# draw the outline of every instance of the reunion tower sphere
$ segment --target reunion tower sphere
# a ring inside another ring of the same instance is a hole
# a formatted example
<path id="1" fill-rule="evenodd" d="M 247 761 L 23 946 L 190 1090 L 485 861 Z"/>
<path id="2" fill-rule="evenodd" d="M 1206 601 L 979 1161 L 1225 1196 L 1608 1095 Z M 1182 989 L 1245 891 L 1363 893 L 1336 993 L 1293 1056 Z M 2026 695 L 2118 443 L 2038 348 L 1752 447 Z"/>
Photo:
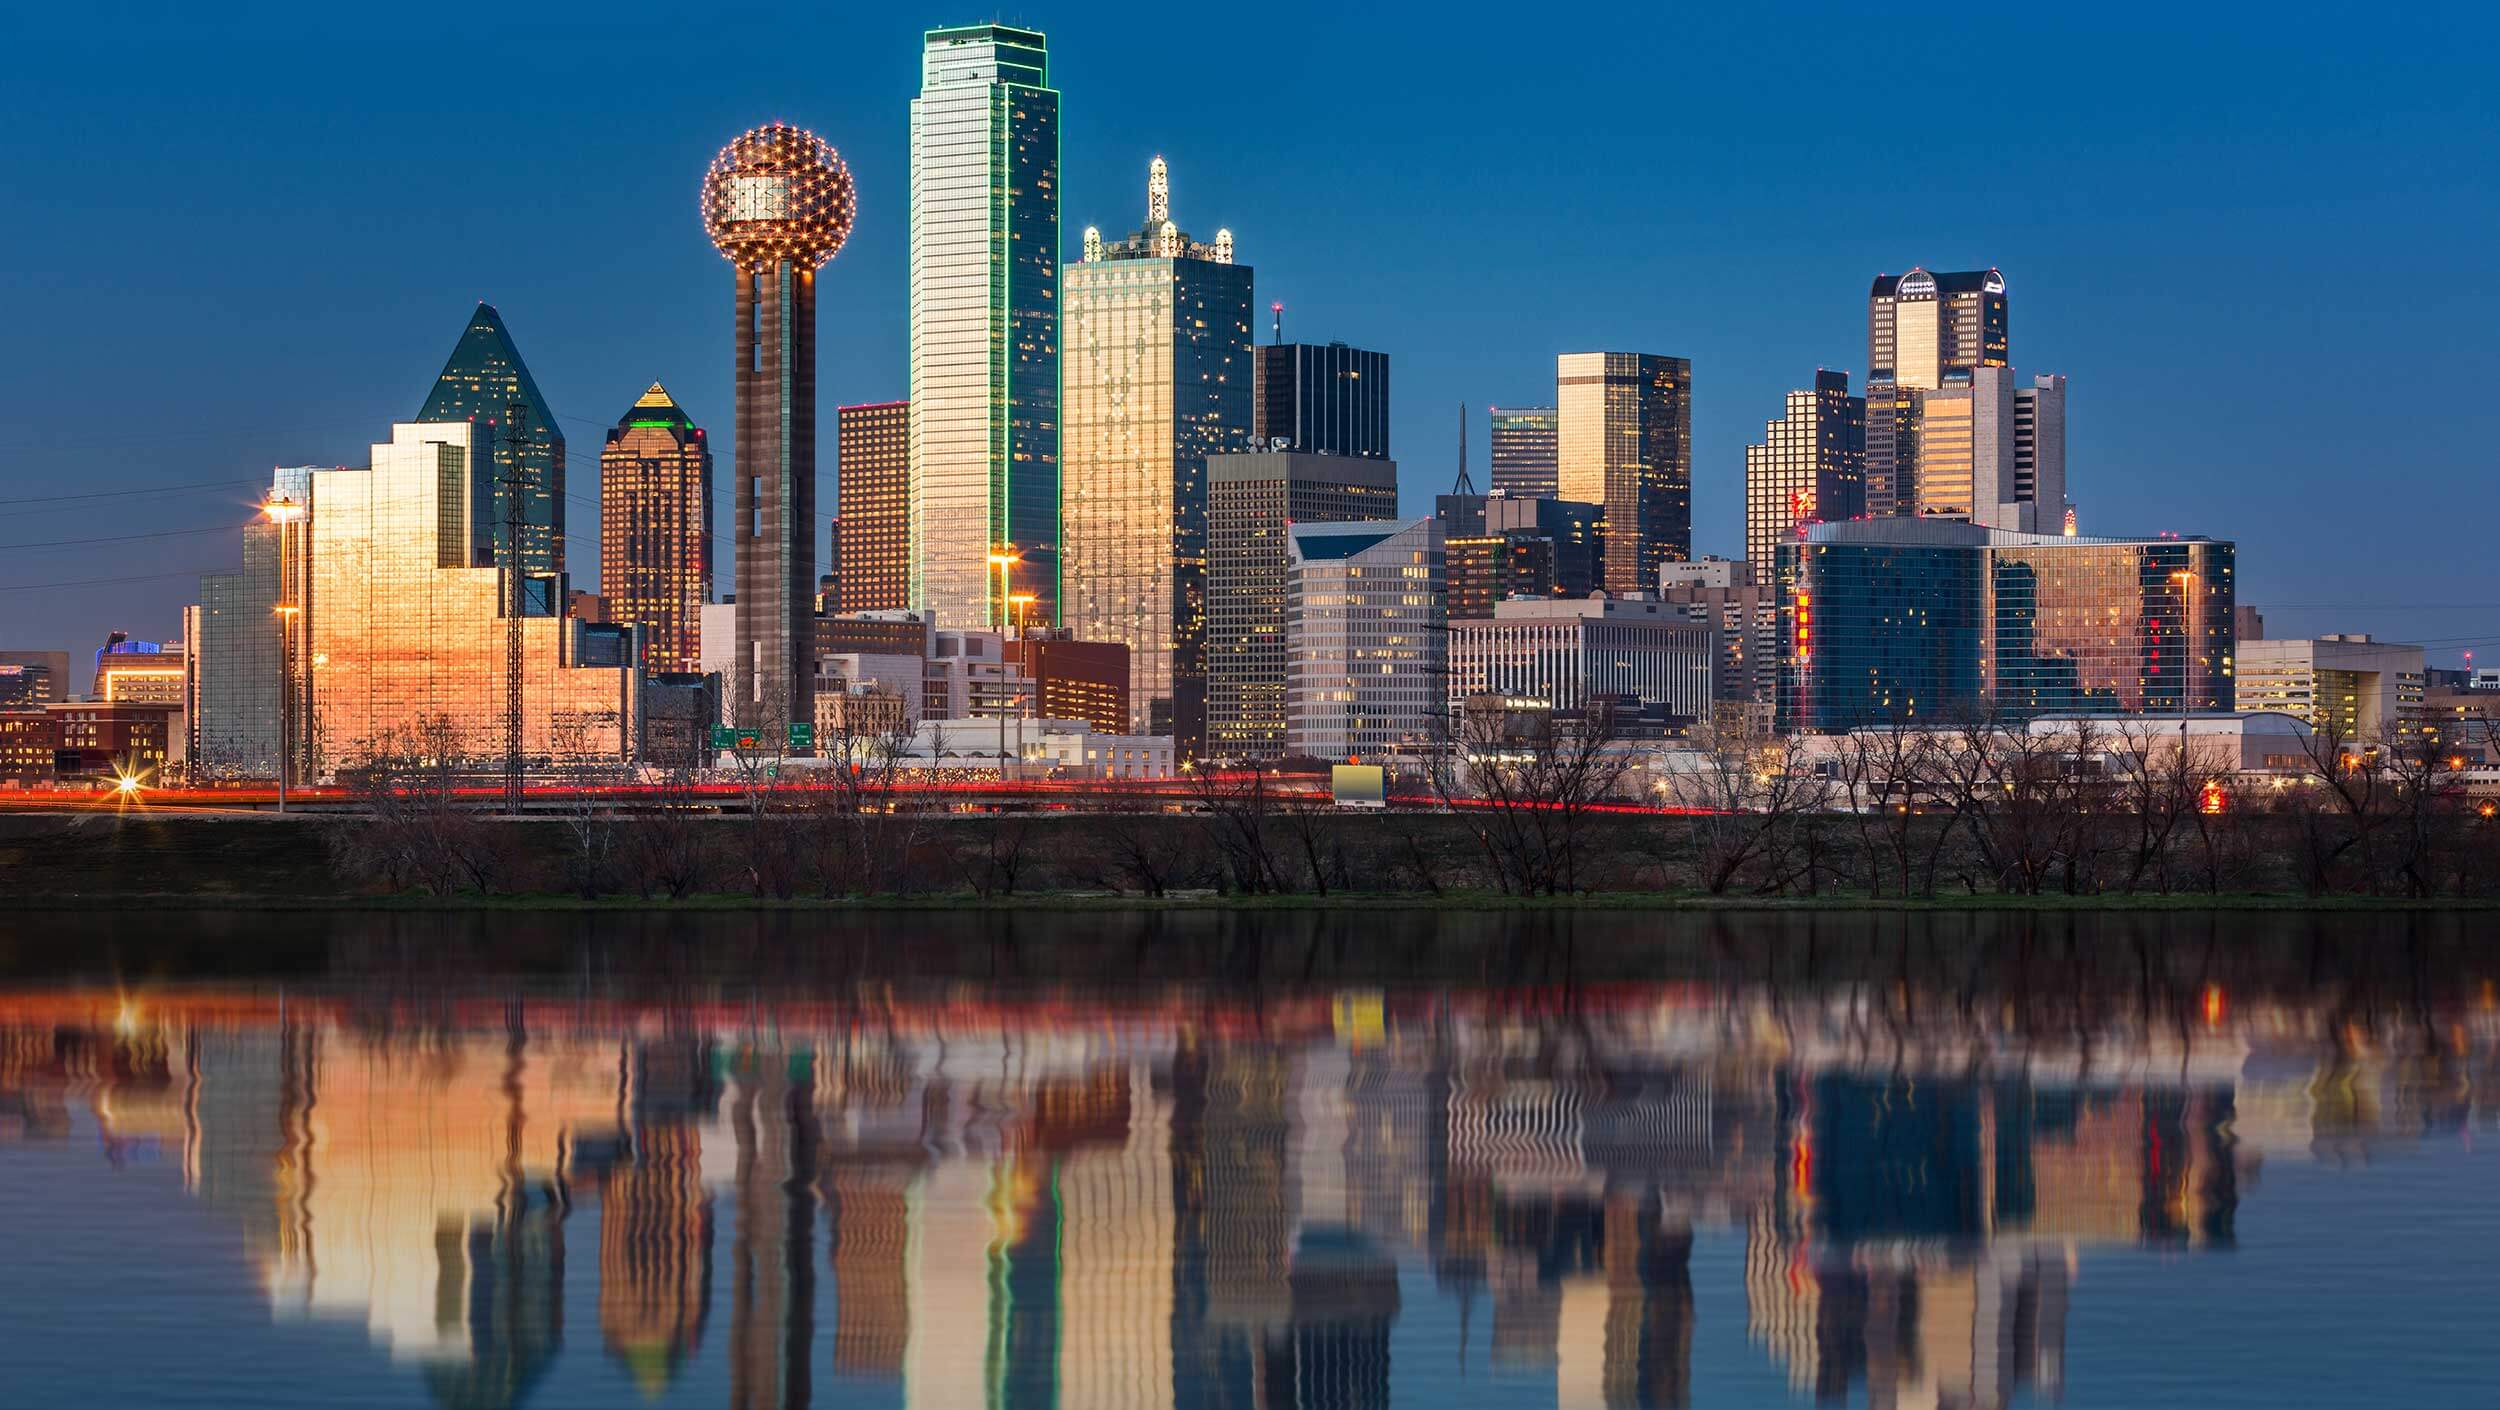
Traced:
<path id="1" fill-rule="evenodd" d="M 848 238 L 855 214 L 855 189 L 851 174 L 835 149 L 812 132 L 776 121 L 751 129 L 726 145 L 712 162 L 701 189 L 701 210 L 708 234 L 723 255 L 744 270 L 767 267 L 787 259 L 813 270 L 832 258 Z"/>

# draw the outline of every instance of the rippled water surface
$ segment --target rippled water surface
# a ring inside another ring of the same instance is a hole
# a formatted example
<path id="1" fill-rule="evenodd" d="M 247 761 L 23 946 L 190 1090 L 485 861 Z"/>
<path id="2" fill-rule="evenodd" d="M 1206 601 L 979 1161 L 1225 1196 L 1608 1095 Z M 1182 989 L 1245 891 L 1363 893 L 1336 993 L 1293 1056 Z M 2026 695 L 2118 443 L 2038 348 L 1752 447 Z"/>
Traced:
<path id="1" fill-rule="evenodd" d="M 1412 912 L 1335 915 L 8 916 L 0 940 L 0 1405 L 27 1406 L 1429 1407 L 2494 1405 L 2500 1360 L 2500 957 L 2489 916 L 1530 916 Z"/>

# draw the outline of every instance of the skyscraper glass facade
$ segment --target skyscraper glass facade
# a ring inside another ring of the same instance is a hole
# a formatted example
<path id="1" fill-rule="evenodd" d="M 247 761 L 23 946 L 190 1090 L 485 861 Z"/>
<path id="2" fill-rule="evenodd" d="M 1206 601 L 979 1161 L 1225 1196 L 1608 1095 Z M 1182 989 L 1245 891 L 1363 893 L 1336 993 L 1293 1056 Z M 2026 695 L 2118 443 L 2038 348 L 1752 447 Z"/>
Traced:
<path id="1" fill-rule="evenodd" d="M 1827 732 L 1906 719 L 1949 724 L 1991 715 L 2006 721 L 2065 715 L 2172 715 L 2234 708 L 2233 544 L 2201 538 L 2093 539 L 1997 531 L 1955 522 L 1891 520 L 1822 525 L 1777 552 L 1784 643 L 1778 716 L 1786 727 Z"/>
<path id="2" fill-rule="evenodd" d="M 503 567 L 509 560 L 505 481 L 515 473 L 508 411 L 516 402 L 526 409 L 518 431 L 527 439 L 516 468 L 528 482 L 522 498 L 520 565 L 526 611 L 541 615 L 559 615 L 565 559 L 566 442 L 495 307 L 480 302 L 416 418 L 423 423 L 470 421 L 481 427 L 477 443 L 490 452 L 475 469 L 486 508 L 471 527 L 479 542 L 477 562 Z"/>
<path id="3" fill-rule="evenodd" d="M 311 737 L 321 771 L 354 766 L 387 752 L 483 761 L 503 751 L 506 620 L 500 613 L 498 570 L 472 562 L 473 425 L 396 424 L 391 442 L 373 445 L 370 470 L 318 470 L 313 476 L 310 560 Z M 531 616 L 523 620 L 524 752 L 534 757 L 629 757 L 637 739 L 638 672 L 580 665 L 582 622 L 572 618 Z"/>
<path id="4" fill-rule="evenodd" d="M 1255 352 L 1255 407 L 1253 433 L 1259 449 L 1272 449 L 1279 438 L 1289 443 L 1282 449 L 1381 459 L 1390 458 L 1388 355 L 1338 344 L 1277 344 L 1260 345 Z"/>
<path id="5" fill-rule="evenodd" d="M 1152 170 L 1147 224 L 1125 240 L 1106 246 L 1089 230 L 1084 260 L 1066 269 L 1064 428 L 1062 443 L 1063 620 L 1081 639 L 1127 645 L 1131 669 L 1131 733 L 1174 735 L 1181 753 L 1190 757 L 1204 750 L 1208 456 L 1244 450 L 1249 433 L 1252 269 L 1234 262 L 1228 234 L 1209 245 L 1192 241 L 1170 221 L 1161 159 Z"/>
<path id="6" fill-rule="evenodd" d="M 1498 408 L 1490 408 L 1490 488 L 1504 494 L 1523 497 L 1551 497 L 1557 494 L 1558 421 L 1555 408 Z"/>
<path id="7" fill-rule="evenodd" d="M 911 104 L 910 317 L 912 599 L 943 627 L 977 629 L 1002 623 L 1008 594 L 1032 593 L 1034 620 L 1055 623 L 1059 612 L 1059 94 L 1049 87 L 1046 39 L 1039 33 L 995 24 L 929 31 L 924 40 L 921 93 Z M 1019 558 L 1005 587 L 989 559 L 1011 543 Z"/>
<path id="8" fill-rule="evenodd" d="M 257 521 L 242 529 L 242 565 L 239 571 L 202 575 L 193 646 L 193 720 L 188 723 L 195 743 L 191 764 L 195 779 L 275 779 L 281 751 L 282 659 L 287 653 L 283 635 L 295 626 L 277 611 L 281 601 L 282 539 L 290 530 L 278 522 Z"/>
<path id="9" fill-rule="evenodd" d="M 1777 544 L 1798 537 L 1811 523 L 1854 518 L 1865 512 L 1865 400 L 1849 395 L 1846 372 L 1819 370 L 1813 388 L 1788 392 L 1785 417 L 1767 424 L 1765 443 L 1746 447 L 1747 556 L 1760 573 L 1768 573 Z"/>
<path id="10" fill-rule="evenodd" d="M 701 668 L 701 605 L 709 599 L 712 565 L 712 463 L 707 438 L 659 383 L 654 383 L 607 434 L 601 457 L 601 585 L 611 621 L 645 628 L 644 668 L 651 672 L 695 672 Z"/>
<path id="11" fill-rule="evenodd" d="M 1656 585 L 1659 564 L 1691 558 L 1691 366 L 1687 359 L 1631 353 L 1579 353 L 1557 357 L 1559 493 L 1564 499 L 1602 504 L 1605 514 L 1604 586 L 1611 592 L 1647 591 Z"/>
<path id="12" fill-rule="evenodd" d="M 902 610 L 910 605 L 909 402 L 887 402 L 840 407 L 838 414 L 838 611 Z"/>

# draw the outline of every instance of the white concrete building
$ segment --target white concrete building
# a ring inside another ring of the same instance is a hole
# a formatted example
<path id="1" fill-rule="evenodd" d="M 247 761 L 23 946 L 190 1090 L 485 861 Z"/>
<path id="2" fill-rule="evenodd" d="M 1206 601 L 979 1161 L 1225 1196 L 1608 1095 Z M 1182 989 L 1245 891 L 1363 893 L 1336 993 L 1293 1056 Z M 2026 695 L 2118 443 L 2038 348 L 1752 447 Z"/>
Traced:
<path id="1" fill-rule="evenodd" d="M 1330 760 L 1366 759 L 1413 748 L 1436 737 L 1445 707 L 1445 592 L 1442 528 L 1438 518 L 1294 525 L 1287 527 L 1287 607 L 1286 754 Z"/>
<path id="2" fill-rule="evenodd" d="M 1667 714 L 1700 720 L 1709 717 L 1719 637 L 1714 627 L 1689 620 L 1684 606 L 1643 597 L 1521 600 L 1497 603 L 1493 619 L 1453 623 L 1449 632 L 1448 708 L 1453 711 L 1469 696 L 1490 693 L 1540 700 L 1561 711 L 1576 711 L 1593 697 L 1628 697 L 1644 704 L 1664 704 Z"/>

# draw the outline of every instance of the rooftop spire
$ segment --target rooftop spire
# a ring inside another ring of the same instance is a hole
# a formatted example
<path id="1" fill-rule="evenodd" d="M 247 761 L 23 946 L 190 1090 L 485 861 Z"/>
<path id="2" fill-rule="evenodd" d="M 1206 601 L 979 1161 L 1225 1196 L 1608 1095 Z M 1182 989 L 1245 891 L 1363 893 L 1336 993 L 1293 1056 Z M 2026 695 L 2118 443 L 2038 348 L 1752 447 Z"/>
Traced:
<path id="1" fill-rule="evenodd" d="M 1149 170 L 1147 223 L 1150 228 L 1169 221 L 1169 192 L 1167 167 L 1163 158 L 1158 155 L 1151 160 Z"/>

